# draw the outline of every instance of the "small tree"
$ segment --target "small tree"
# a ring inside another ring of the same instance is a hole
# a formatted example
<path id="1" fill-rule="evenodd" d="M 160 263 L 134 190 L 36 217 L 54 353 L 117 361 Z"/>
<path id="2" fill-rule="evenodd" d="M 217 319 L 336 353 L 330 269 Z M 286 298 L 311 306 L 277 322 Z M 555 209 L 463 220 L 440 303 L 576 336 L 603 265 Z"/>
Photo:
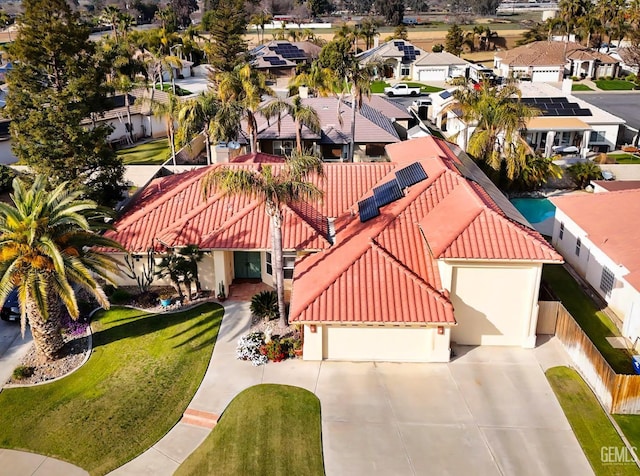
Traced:
<path id="1" fill-rule="evenodd" d="M 453 24 L 449 29 L 445 38 L 445 45 L 444 49 L 448 52 L 459 57 L 462 52 L 462 48 L 464 41 L 464 35 L 462 30 L 457 24 Z"/>
<path id="2" fill-rule="evenodd" d="M 583 189 L 588 185 L 591 180 L 597 180 L 602 179 L 602 172 L 599 166 L 593 162 L 588 160 L 583 162 L 579 162 L 568 167 L 567 171 L 575 182 L 578 188 Z"/>

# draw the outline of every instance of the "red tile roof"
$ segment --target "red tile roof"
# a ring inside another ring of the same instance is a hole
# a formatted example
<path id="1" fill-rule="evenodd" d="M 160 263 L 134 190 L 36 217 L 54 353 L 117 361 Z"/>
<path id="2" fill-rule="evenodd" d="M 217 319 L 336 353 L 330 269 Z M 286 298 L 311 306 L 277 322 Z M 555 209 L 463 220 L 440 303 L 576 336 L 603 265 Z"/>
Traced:
<path id="1" fill-rule="evenodd" d="M 429 178 L 410 187 L 404 197 L 381 208 L 379 216 L 363 223 L 356 215 L 347 214 L 337 219 L 335 244 L 330 248 L 302 259 L 295 267 L 290 320 L 299 322 L 431 324 L 455 324 L 452 304 L 442 287 L 436 260 L 440 258 L 492 261 L 561 262 L 561 258 L 537 232 L 510 219 L 478 184 L 463 177 L 456 164 L 461 161 L 445 143 L 430 136 L 388 146 L 387 152 L 398 168 L 419 161 Z M 392 171 L 379 181 L 378 185 L 396 177 Z M 372 195 L 369 191 L 362 199 Z M 474 164 L 465 164 L 468 169 Z"/>
<path id="2" fill-rule="evenodd" d="M 640 189 L 615 191 L 605 193 L 587 194 L 573 194 L 550 199 L 554 205 L 586 232 L 590 241 L 615 262 L 629 270 L 629 274 L 625 276 L 625 280 L 636 289 L 640 290 L 640 233 L 640 225 L 638 221 L 640 214 Z"/>
<path id="3" fill-rule="evenodd" d="M 238 156 L 232 159 L 230 162 L 235 163 L 283 163 L 285 159 L 281 156 L 259 152 L 256 153 L 251 153 Z"/>
<path id="4" fill-rule="evenodd" d="M 614 180 L 610 181 L 602 180 L 593 180 L 592 183 L 601 187 L 607 191 L 617 191 L 633 189 L 640 189 L 640 180 Z"/>
<path id="5" fill-rule="evenodd" d="M 202 178 L 215 167 L 254 168 L 254 164 L 225 164 L 221 164 L 153 180 L 130 205 L 124 215 L 115 222 L 115 230 L 106 233 L 130 251 L 146 251 L 149 247 L 176 246 L 192 243 L 197 244 L 202 248 L 243 249 L 267 249 L 271 248 L 268 218 L 260 201 L 254 198 L 214 193 L 205 202 L 202 190 Z M 286 250 L 324 249 L 330 246 L 327 237 L 327 217 L 337 217 L 356 207 L 358 199 L 371 188 L 395 166 L 389 163 L 343 164 L 325 164 L 325 179 L 315 179 L 316 184 L 326 192 L 320 202 L 312 205 L 293 205 L 285 210 L 285 225 L 283 233 L 284 246 Z M 273 164 L 275 172 L 279 169 L 280 164 Z"/>

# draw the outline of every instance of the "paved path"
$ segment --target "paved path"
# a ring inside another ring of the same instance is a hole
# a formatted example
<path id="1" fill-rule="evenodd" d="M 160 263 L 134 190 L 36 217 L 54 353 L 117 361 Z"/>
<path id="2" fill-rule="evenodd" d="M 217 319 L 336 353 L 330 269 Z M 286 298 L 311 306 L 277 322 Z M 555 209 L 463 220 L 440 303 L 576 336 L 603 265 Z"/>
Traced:
<path id="1" fill-rule="evenodd" d="M 0 449 L 0 475 L 15 476 L 84 476 L 89 474 L 89 473 L 73 465 L 59 460 L 36 454 L 5 449 Z"/>
<path id="2" fill-rule="evenodd" d="M 545 340 L 534 350 L 494 347 L 456 348 L 457 356 L 450 364 L 416 364 L 288 361 L 257 367 L 235 359 L 236 341 L 250 326 L 248 303 L 228 301 L 225 305 L 225 315 L 208 370 L 182 420 L 148 451 L 111 473 L 115 475 L 140 475 L 169 476 L 206 437 L 230 401 L 245 388 L 262 383 L 294 384 L 314 392 L 321 400 L 324 459 L 327 476 L 453 474 L 511 475 L 585 475 L 593 473 L 543 373 L 543 369 L 569 362 L 556 339 Z M 26 454 L 1 450 L 0 471 Z M 45 460 L 41 465 L 61 463 L 41 456 L 30 455 Z M 11 472 L 17 476 L 38 474 L 27 471 Z M 36 459 L 29 459 L 32 468 Z"/>
<path id="3" fill-rule="evenodd" d="M 24 339 L 22 338 L 20 330 L 20 324 L 15 322 L 7 322 L 0 320 L 0 391 L 3 383 L 9 379 L 13 371 L 28 351 L 32 343 L 32 339 L 29 327 L 27 326 Z"/>

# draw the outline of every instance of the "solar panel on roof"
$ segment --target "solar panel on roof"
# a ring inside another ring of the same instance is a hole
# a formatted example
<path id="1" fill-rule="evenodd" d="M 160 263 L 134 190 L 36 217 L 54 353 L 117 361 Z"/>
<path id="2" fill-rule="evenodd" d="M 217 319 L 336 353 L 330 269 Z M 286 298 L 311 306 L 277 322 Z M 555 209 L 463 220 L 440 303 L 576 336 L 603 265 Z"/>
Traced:
<path id="1" fill-rule="evenodd" d="M 416 163 L 410 165 L 399 170 L 395 173 L 398 184 L 401 189 L 411 186 L 419 182 L 427 179 L 428 177 L 421 164 L 416 162 Z"/>
<path id="2" fill-rule="evenodd" d="M 592 116 L 592 114 L 590 110 L 588 109 L 577 109 L 579 110 L 575 110 L 574 115 L 577 116 L 585 117 L 586 116 Z"/>
<path id="3" fill-rule="evenodd" d="M 365 222 L 373 218 L 378 216 L 380 213 L 378 208 L 376 204 L 375 197 L 370 197 L 358 202 L 358 206 L 360 219 L 361 222 Z"/>
<path id="4" fill-rule="evenodd" d="M 403 197 L 403 192 L 398 184 L 397 180 L 391 180 L 373 189 L 374 196 L 377 206 L 381 207 L 399 199 Z"/>
<path id="5" fill-rule="evenodd" d="M 445 90 L 439 94 L 442 99 L 446 99 L 450 97 L 451 97 L 452 94 L 449 91 Z"/>

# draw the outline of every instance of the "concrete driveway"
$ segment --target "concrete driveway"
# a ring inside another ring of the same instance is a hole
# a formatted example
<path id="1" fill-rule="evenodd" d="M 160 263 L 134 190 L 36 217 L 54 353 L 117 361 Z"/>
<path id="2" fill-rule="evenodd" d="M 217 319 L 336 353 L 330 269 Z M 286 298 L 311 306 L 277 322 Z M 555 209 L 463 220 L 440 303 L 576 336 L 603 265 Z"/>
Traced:
<path id="1" fill-rule="evenodd" d="M 486 348 L 459 349 L 464 354 L 449 364 L 413 364 L 322 362 L 315 392 L 322 402 L 324 455 L 327 475 L 456 475 L 467 474 L 490 475 L 585 475 L 593 473 L 543 373 L 535 351 L 511 348 Z"/>
<path id="2" fill-rule="evenodd" d="M 32 339 L 28 325 L 26 330 L 24 340 L 21 336 L 20 329 L 20 324 L 15 322 L 7 322 L 0 320 L 0 390 L 7 381 L 15 368 L 29 349 Z"/>

